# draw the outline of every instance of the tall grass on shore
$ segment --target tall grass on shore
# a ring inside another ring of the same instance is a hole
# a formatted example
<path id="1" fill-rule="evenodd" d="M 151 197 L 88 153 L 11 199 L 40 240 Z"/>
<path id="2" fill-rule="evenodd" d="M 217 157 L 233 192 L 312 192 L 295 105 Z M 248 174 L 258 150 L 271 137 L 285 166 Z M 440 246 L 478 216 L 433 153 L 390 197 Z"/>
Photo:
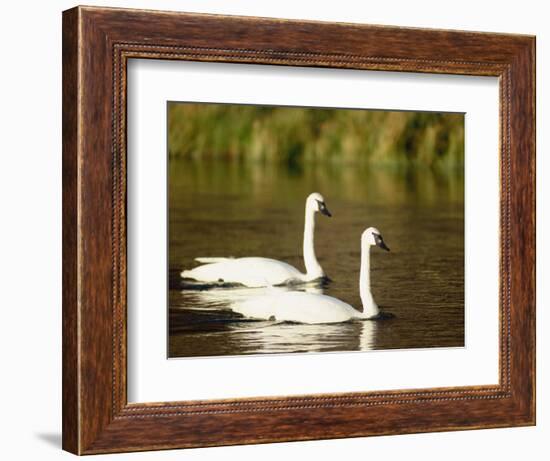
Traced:
<path id="1" fill-rule="evenodd" d="M 244 161 L 273 161 L 294 165 L 311 161 L 326 161 L 342 164 L 365 164 L 395 166 L 421 165 L 446 169 L 462 168 L 464 163 L 464 114 L 369 110 L 258 106 L 229 104 L 179 103 L 171 102 L 168 106 L 168 149 L 171 156 L 200 160 L 220 158 Z"/>

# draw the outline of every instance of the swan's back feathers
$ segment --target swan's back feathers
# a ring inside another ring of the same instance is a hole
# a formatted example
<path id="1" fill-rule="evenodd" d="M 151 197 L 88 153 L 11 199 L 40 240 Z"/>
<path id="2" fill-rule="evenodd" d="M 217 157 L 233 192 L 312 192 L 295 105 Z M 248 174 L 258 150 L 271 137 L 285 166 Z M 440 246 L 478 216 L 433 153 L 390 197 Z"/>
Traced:
<path id="1" fill-rule="evenodd" d="M 193 259 L 196 261 L 202 263 L 214 263 L 221 262 L 233 259 L 235 259 L 231 257 L 198 257 Z"/>
<path id="2" fill-rule="evenodd" d="M 304 292 L 285 292 L 277 294 L 254 297 L 242 302 L 235 303 L 230 309 L 248 318 L 265 320 L 274 319 L 278 321 L 286 321 L 310 324 L 337 323 L 350 320 L 354 318 L 361 318 L 361 313 L 349 305 L 331 296 L 315 294 Z"/>
<path id="3" fill-rule="evenodd" d="M 247 257 L 243 258 L 216 258 L 220 261 L 213 261 L 190 270 L 184 270 L 181 274 L 182 277 L 192 279 L 203 282 L 212 283 L 226 282 L 242 284 L 249 287 L 263 287 L 269 285 L 278 285 L 292 280 L 303 281 L 304 277 L 297 269 L 286 263 L 269 258 L 253 257 Z"/>

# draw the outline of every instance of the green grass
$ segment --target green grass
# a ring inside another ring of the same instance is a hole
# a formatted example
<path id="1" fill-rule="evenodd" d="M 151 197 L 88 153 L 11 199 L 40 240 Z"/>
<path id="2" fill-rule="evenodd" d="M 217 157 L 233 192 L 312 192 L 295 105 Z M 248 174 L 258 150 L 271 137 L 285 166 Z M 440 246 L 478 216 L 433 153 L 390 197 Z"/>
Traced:
<path id="1" fill-rule="evenodd" d="M 341 164 L 368 164 L 398 167 L 412 165 L 421 165 L 446 169 L 462 168 L 464 163 L 464 114 L 366 110 L 275 107 L 223 104 L 168 103 L 168 149 L 171 156 L 200 160 L 221 158 L 242 161 L 272 161 L 286 163 L 290 166 L 312 161 L 326 161 Z"/>

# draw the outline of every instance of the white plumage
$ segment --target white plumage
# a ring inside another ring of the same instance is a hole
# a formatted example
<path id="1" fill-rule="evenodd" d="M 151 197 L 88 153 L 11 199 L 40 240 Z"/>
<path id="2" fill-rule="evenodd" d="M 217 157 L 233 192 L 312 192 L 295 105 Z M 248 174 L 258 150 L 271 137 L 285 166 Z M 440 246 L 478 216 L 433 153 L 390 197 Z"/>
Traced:
<path id="1" fill-rule="evenodd" d="M 233 258 L 213 257 L 199 257 L 194 260 L 205 264 L 189 270 L 181 271 L 181 277 L 207 283 L 236 283 L 251 287 L 258 287 L 310 281 L 325 277 L 325 274 L 316 257 L 314 247 L 315 212 L 320 212 L 325 215 L 332 216 L 327 208 L 323 197 L 318 193 L 311 193 L 306 200 L 303 246 L 303 253 L 306 272 L 302 273 L 290 264 L 270 258 L 254 257 Z"/>
<path id="2" fill-rule="evenodd" d="M 370 246 L 376 245 L 389 251 L 383 240 L 379 231 L 375 228 L 370 228 L 363 232 L 361 239 L 361 266 L 359 286 L 363 310 L 359 311 L 350 305 L 336 298 L 322 294 L 308 292 L 272 290 L 266 294 L 233 303 L 231 310 L 249 318 L 266 320 L 289 321 L 310 324 L 337 323 L 355 319 L 369 319 L 376 318 L 380 314 L 379 309 L 372 296 L 370 289 Z"/>

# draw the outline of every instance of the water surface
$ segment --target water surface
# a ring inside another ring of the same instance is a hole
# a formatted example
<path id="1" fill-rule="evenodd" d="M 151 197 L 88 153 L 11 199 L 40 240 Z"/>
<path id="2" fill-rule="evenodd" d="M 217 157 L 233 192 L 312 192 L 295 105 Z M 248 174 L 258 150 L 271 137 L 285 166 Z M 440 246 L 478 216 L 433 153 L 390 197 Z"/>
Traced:
<path id="1" fill-rule="evenodd" d="M 464 186 L 462 171 L 439 173 L 427 168 L 389 169 L 355 165 L 342 165 L 325 162 L 300 166 L 268 163 L 247 163 L 218 160 L 196 161 L 170 158 L 169 174 L 169 357 L 181 357 L 279 353 L 312 352 L 441 347 L 462 347 L 464 343 Z M 305 197 L 312 191 L 322 192 L 333 217 L 316 216 L 315 242 L 318 259 L 332 282 L 323 288 L 323 292 L 360 308 L 359 289 L 360 235 L 365 228 L 372 226 L 379 228 L 392 252 L 371 249 L 371 284 L 374 297 L 383 311 L 394 315 L 389 319 L 326 325 L 308 325 L 246 320 L 229 310 L 231 302 L 251 295 L 251 289 L 220 287 L 209 289 L 186 284 L 179 279 L 181 269 L 197 266 L 193 258 L 199 256 L 264 256 L 286 261 L 303 271 L 302 242 Z"/>

